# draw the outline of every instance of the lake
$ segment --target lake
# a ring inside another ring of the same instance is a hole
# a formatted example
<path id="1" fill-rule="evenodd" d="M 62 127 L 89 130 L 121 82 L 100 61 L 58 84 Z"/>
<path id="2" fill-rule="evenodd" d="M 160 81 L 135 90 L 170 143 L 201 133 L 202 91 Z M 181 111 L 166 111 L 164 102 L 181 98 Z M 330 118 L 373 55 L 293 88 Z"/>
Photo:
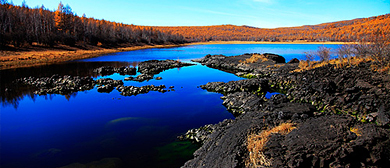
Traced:
<path id="1" fill-rule="evenodd" d="M 110 93 L 99 93 L 96 88 L 91 90 L 65 95 L 46 95 L 42 96 L 33 94 L 34 88 L 11 83 L 16 79 L 29 76 L 46 77 L 54 74 L 67 75 L 89 76 L 95 79 L 108 78 L 123 80 L 126 76 L 115 74 L 107 76 L 100 76 L 92 71 L 101 66 L 131 66 L 136 67 L 139 62 L 149 60 L 173 59 L 188 62 L 192 59 L 200 58 L 208 54 L 223 54 L 229 56 L 238 55 L 246 53 L 261 53 L 265 52 L 274 53 L 284 56 L 287 62 L 293 58 L 303 59 L 303 52 L 316 49 L 323 45 L 305 44 L 226 44 L 222 45 L 193 45 L 175 48 L 149 49 L 117 53 L 94 58 L 38 67 L 0 71 L 1 77 L 1 135 L 0 168 L 24 168 L 59 167 L 69 165 L 73 167 L 86 165 L 128 167 L 180 167 L 187 160 L 192 158 L 192 153 L 200 146 L 184 141 L 177 141 L 176 137 L 190 129 L 199 127 L 208 124 L 214 124 L 227 119 L 234 119 L 233 115 L 222 105 L 221 94 L 208 92 L 197 87 L 208 82 L 221 81 L 225 82 L 242 79 L 232 74 L 198 65 L 167 70 L 155 76 L 160 76 L 163 80 L 152 80 L 143 82 L 125 81 L 124 85 L 142 86 L 147 85 L 159 85 L 174 86 L 174 91 L 164 93 L 152 92 L 135 96 L 122 96 L 115 90 Z M 324 45 L 330 48 L 337 48 L 339 45 Z"/>

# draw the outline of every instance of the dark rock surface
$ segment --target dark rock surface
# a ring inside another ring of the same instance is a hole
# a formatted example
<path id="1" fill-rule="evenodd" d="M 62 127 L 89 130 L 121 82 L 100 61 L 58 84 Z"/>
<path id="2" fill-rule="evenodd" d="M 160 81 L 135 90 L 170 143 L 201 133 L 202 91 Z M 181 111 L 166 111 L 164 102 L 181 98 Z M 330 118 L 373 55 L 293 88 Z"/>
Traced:
<path id="1" fill-rule="evenodd" d="M 183 135 L 178 136 L 178 139 L 181 140 L 188 140 L 193 141 L 198 143 L 202 143 L 206 141 L 211 134 L 212 133 L 216 130 L 222 127 L 224 127 L 231 123 L 234 120 L 226 119 L 225 120 L 217 124 L 212 124 L 206 125 L 196 129 L 193 129 L 189 130 Z"/>
<path id="2" fill-rule="evenodd" d="M 237 116 L 250 110 L 259 110 L 264 102 L 264 95 L 260 96 L 257 96 L 259 95 L 248 92 L 234 92 L 236 93 L 228 94 L 220 98 L 224 100 L 223 105 L 227 107 L 227 108 L 233 115 Z"/>
<path id="3" fill-rule="evenodd" d="M 257 76 L 267 76 L 271 75 L 277 71 L 283 71 L 288 72 L 296 68 L 298 64 L 285 64 L 285 58 L 279 55 L 270 53 L 262 53 L 268 60 L 263 63 L 260 59 L 256 62 L 252 63 L 242 63 L 247 59 L 258 53 L 253 53 L 251 54 L 245 54 L 237 56 L 212 55 L 207 55 L 200 59 L 191 60 L 200 63 L 209 67 L 214 68 L 228 72 L 237 73 L 243 75 L 247 73 L 252 73 Z"/>
<path id="4" fill-rule="evenodd" d="M 27 85 L 35 86 L 39 90 L 34 93 L 37 94 L 43 95 L 46 94 L 64 94 L 62 95 L 68 94 L 79 91 L 89 90 L 94 88 L 95 84 L 95 82 L 92 78 L 88 77 L 70 76 L 64 76 L 54 75 L 50 77 L 43 77 L 39 78 L 33 77 L 27 77 L 19 79 L 16 81 Z"/>
<path id="5" fill-rule="evenodd" d="M 287 61 L 288 64 L 299 63 L 300 61 L 296 58 L 291 59 L 288 63 Z"/>
<path id="6" fill-rule="evenodd" d="M 289 99 L 296 102 L 307 102 L 312 103 L 317 106 L 318 109 L 329 114 L 346 114 L 354 116 L 360 120 L 365 122 L 369 119 L 367 114 L 376 113 L 381 114 L 381 117 L 377 116 L 372 116 L 371 120 L 383 126 L 388 125 L 390 116 L 390 76 L 384 73 L 372 72 L 370 69 L 370 63 L 365 63 L 358 66 L 340 68 L 336 69 L 331 66 L 323 67 L 300 73 L 294 73 L 289 75 L 279 76 L 276 80 L 272 81 L 277 85 L 278 81 L 286 80 L 288 78 L 294 86 L 288 89 L 287 92 Z"/>
<path id="7" fill-rule="evenodd" d="M 271 136 L 266 146 L 265 154 L 269 159 L 273 158 L 272 167 L 358 167 L 385 166 L 389 164 L 390 141 L 389 136 L 389 132 L 372 124 L 365 124 L 359 123 L 353 118 L 349 116 L 336 115 L 324 116 L 317 118 L 313 118 L 299 125 L 299 127 L 285 136 L 276 134 Z"/>
<path id="8" fill-rule="evenodd" d="M 246 147 L 247 135 L 253 132 L 259 131 L 288 121 L 301 122 L 305 120 L 298 116 L 304 115 L 311 116 L 314 108 L 311 108 L 309 104 L 304 104 L 305 108 L 303 110 L 299 110 L 301 114 L 297 116 L 293 111 L 285 115 L 277 109 L 270 111 L 253 111 L 247 112 L 241 115 L 227 124 L 214 128 L 212 133 L 207 137 L 205 139 L 203 146 L 194 153 L 195 158 L 187 162 L 183 167 L 245 167 L 245 159 L 248 154 Z M 289 105 L 293 107 L 293 104 Z"/>
<path id="9" fill-rule="evenodd" d="M 148 81 L 154 78 L 154 75 L 152 74 L 141 74 L 136 77 L 132 79 L 132 80 L 140 82 L 147 81 Z"/>
<path id="10" fill-rule="evenodd" d="M 141 62 L 138 66 L 138 72 L 142 73 L 132 80 L 136 81 L 141 82 L 150 80 L 154 78 L 154 75 L 166 70 L 174 68 L 178 68 L 186 66 L 191 66 L 196 64 L 186 63 L 182 62 L 173 60 L 149 60 L 151 61 L 147 61 Z M 160 80 L 162 79 L 160 76 L 160 78 L 156 80 Z"/>
<path id="11" fill-rule="evenodd" d="M 118 73 L 122 75 L 135 75 L 136 73 L 136 68 L 132 67 L 124 67 L 116 68 L 109 66 L 102 66 L 104 67 L 100 67 L 96 69 L 94 69 L 94 73 L 95 72 L 102 75 L 110 75 L 116 73 Z"/>
<path id="12" fill-rule="evenodd" d="M 97 88 L 98 92 L 102 92 L 109 93 L 113 90 L 114 90 L 114 88 L 118 86 L 123 85 L 123 81 L 119 80 L 114 80 L 110 78 L 103 78 L 99 79 L 95 81 L 97 85 L 100 85 Z"/>
<path id="13" fill-rule="evenodd" d="M 200 88 L 208 90 L 206 91 L 216 92 L 224 94 L 237 92 L 241 91 L 254 92 L 260 92 L 263 90 L 268 90 L 269 86 L 268 84 L 268 80 L 261 79 L 257 78 L 253 78 L 253 79 L 242 80 L 236 81 L 231 81 L 226 83 L 224 82 L 210 82 L 205 85 L 201 85 Z"/>
<path id="14" fill-rule="evenodd" d="M 186 63 L 182 62 L 173 60 L 149 60 L 151 61 L 147 61 L 141 62 L 138 66 L 138 72 L 145 74 L 157 74 L 165 70 L 169 69 L 195 65 L 196 64 Z"/>
<path id="15" fill-rule="evenodd" d="M 252 134 L 258 134 L 284 123 L 294 123 L 297 128 L 285 135 L 279 134 L 271 134 L 263 150 L 266 159 L 270 161 L 272 167 L 387 167 L 390 163 L 390 142 L 389 138 L 390 118 L 390 77 L 387 73 L 374 72 L 370 69 L 371 63 L 363 63 L 357 66 L 339 68 L 335 68 L 331 65 L 307 71 L 291 73 L 291 68 L 296 67 L 297 63 L 289 63 L 294 66 L 284 66 L 274 69 L 267 69 L 273 72 L 265 72 L 264 65 L 253 69 L 249 66 L 244 70 L 239 68 L 239 58 L 250 58 L 246 54 L 232 58 L 219 55 L 213 56 L 209 55 L 197 61 L 205 65 L 227 71 L 238 72 L 253 79 L 227 82 L 212 82 L 200 87 L 204 89 L 224 94 L 224 105 L 238 117 L 224 125 L 209 125 L 205 128 L 192 130 L 186 134 L 189 139 L 204 143 L 202 147 L 194 153 L 195 158 L 187 162 L 183 167 L 249 167 L 254 165 L 246 164 L 250 152 L 246 149 L 247 137 Z M 269 99 L 264 98 L 263 93 L 276 91 L 284 93 L 274 95 Z M 267 75 L 252 75 L 260 72 Z"/>
<path id="16" fill-rule="evenodd" d="M 44 95 L 47 94 L 61 94 L 65 95 L 80 91 L 91 90 L 97 85 L 97 91 L 104 93 L 109 93 L 116 88 L 120 91 L 122 95 L 126 96 L 130 96 L 134 95 L 147 93 L 151 91 L 157 91 L 163 93 L 169 91 L 174 91 L 173 87 L 165 90 L 165 85 L 156 86 L 150 85 L 140 87 L 130 86 L 123 86 L 124 84 L 122 80 L 114 80 L 110 78 L 103 78 L 95 80 L 89 77 L 69 76 L 64 76 L 54 75 L 50 77 L 43 77 L 39 78 L 33 77 L 27 77 L 19 79 L 15 82 L 33 86 L 37 88 L 36 94 Z M 194 65 L 194 64 L 178 62 L 179 61 L 167 60 L 160 61 L 154 60 L 146 61 L 139 64 L 139 71 L 143 74 L 141 74 L 136 77 L 127 77 L 123 80 L 127 81 L 132 80 L 141 82 L 147 80 L 153 79 L 155 74 L 167 69 L 180 67 Z M 109 75 L 115 73 L 119 73 L 122 75 L 136 75 L 136 69 L 131 67 L 126 67 L 116 68 L 109 66 L 106 66 L 95 69 L 93 71 L 102 75 Z M 157 80 L 161 80 L 161 77 L 157 77 Z"/>
<path id="17" fill-rule="evenodd" d="M 148 85 L 140 87 L 132 86 L 126 86 L 120 85 L 122 86 L 118 86 L 117 89 L 120 93 L 121 95 L 126 96 L 131 96 L 135 95 L 149 93 L 147 92 L 153 91 L 157 91 L 163 93 L 170 91 L 165 89 L 166 87 L 165 85 L 161 85 L 157 86 L 153 85 Z"/>

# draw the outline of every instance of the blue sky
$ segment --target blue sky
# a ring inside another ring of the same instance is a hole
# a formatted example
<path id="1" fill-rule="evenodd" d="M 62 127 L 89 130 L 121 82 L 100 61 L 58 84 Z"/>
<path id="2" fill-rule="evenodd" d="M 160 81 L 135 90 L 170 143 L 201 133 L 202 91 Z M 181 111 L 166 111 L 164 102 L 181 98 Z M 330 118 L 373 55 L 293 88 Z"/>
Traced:
<path id="1" fill-rule="evenodd" d="M 309 0 L 190 0 L 89 0 L 62 0 L 63 4 L 67 4 L 72 8 L 73 12 L 81 16 L 84 12 L 87 17 L 91 17 L 130 24 L 154 26 L 201 26 L 226 24 L 241 25 L 246 25 L 264 28 L 286 27 L 317 24 L 358 18 L 375 16 L 390 13 L 390 0 L 323 0 L 319 1 Z M 47 8 L 52 10 L 56 9 L 60 1 L 52 0 L 25 0 L 28 7 L 34 7 L 43 5 Z M 23 0 L 13 0 L 14 5 L 21 5 Z"/>

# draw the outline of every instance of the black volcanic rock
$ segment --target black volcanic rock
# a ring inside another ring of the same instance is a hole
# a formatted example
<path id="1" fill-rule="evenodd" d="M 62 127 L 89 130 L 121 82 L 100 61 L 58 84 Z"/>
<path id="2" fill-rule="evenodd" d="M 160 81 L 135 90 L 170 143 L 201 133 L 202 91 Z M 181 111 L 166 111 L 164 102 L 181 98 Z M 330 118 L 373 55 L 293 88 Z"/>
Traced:
<path id="1" fill-rule="evenodd" d="M 27 77 L 19 79 L 16 81 L 18 82 L 38 88 L 38 91 L 35 92 L 35 94 L 45 95 L 46 94 L 62 94 L 64 95 L 69 94 L 75 92 L 93 89 L 95 85 L 95 81 L 91 78 L 89 77 L 69 76 L 65 75 L 65 76 L 54 75 L 50 77 L 43 77 L 39 78 L 33 77 Z"/>
<path id="2" fill-rule="evenodd" d="M 236 56 L 212 55 L 207 55 L 200 59 L 191 60 L 200 63 L 209 67 L 218 69 L 223 71 L 235 73 L 240 75 L 238 76 L 244 75 L 248 73 L 252 73 L 256 76 L 267 76 L 271 75 L 276 72 L 280 71 L 287 72 L 294 70 L 297 66 L 297 64 L 286 64 L 284 57 L 276 54 L 268 53 L 263 54 L 268 60 L 264 62 L 260 60 L 256 62 L 250 63 L 242 63 L 246 60 L 252 57 L 253 55 L 259 53 L 253 53 L 249 54 L 245 54 Z"/>
<path id="3" fill-rule="evenodd" d="M 96 73 L 103 75 L 110 75 L 116 73 L 118 73 L 122 75 L 135 75 L 136 73 L 136 68 L 132 67 L 124 67 L 116 68 L 109 66 L 102 66 L 104 67 L 100 67 L 93 70 Z"/>
<path id="4" fill-rule="evenodd" d="M 195 65 L 196 64 L 186 63 L 182 62 L 173 60 L 149 60 L 151 61 L 147 61 L 141 62 L 138 66 L 138 72 L 145 74 L 149 74 L 152 75 L 157 74 L 165 70 L 169 69 Z"/>
<path id="5" fill-rule="evenodd" d="M 271 60 L 275 61 L 275 63 L 286 63 L 285 60 L 286 59 L 282 56 L 276 54 L 268 53 L 264 53 L 263 55 L 267 58 Z"/>
<path id="6" fill-rule="evenodd" d="M 186 66 L 191 66 L 196 64 L 186 63 L 182 62 L 173 60 L 148 60 L 150 61 L 145 61 L 138 64 L 138 72 L 142 73 L 133 79 L 135 81 L 141 82 L 150 80 L 154 78 L 154 75 L 166 70 L 174 68 L 178 68 Z"/>
<path id="7" fill-rule="evenodd" d="M 235 81 L 231 81 L 226 83 L 222 82 L 210 82 L 205 85 L 201 85 L 200 87 L 207 90 L 212 92 L 216 92 L 224 94 L 228 93 L 232 93 L 240 91 L 256 92 L 267 91 L 269 87 L 268 82 L 268 80 L 261 79 L 257 78 L 252 78 L 254 79 L 250 79 Z"/>
<path id="8" fill-rule="evenodd" d="M 371 62 L 363 63 L 356 66 L 347 66 L 339 68 L 329 65 L 311 70 L 300 72 L 292 72 L 293 68 L 298 67 L 296 63 L 289 64 L 273 69 L 263 68 L 268 63 L 239 64 L 239 58 L 250 58 L 250 53 L 234 57 L 228 57 L 219 55 L 213 56 L 209 55 L 197 61 L 207 66 L 227 71 L 234 69 L 232 72 L 248 77 L 255 76 L 255 78 L 246 80 L 226 82 L 212 82 L 200 87 L 209 91 L 223 93 L 223 104 L 238 117 L 225 124 L 208 125 L 206 133 L 196 129 L 190 134 L 193 139 L 203 142 L 203 146 L 194 153 L 194 158 L 186 163 L 183 167 L 247 167 L 252 165 L 246 164 L 249 154 L 246 144 L 250 134 L 258 134 L 284 123 L 293 123 L 297 128 L 285 135 L 276 133 L 270 135 L 263 152 L 265 157 L 270 163 L 272 167 L 387 167 L 390 163 L 390 142 L 389 138 L 390 118 L 390 76 L 385 73 L 371 71 Z M 267 91 L 284 93 L 274 95 L 268 100 L 261 94 Z M 244 71 L 240 66 L 246 66 L 248 71 Z M 251 75 L 260 73 L 269 75 Z"/>
<path id="9" fill-rule="evenodd" d="M 277 135 L 272 135 L 266 145 L 264 154 L 269 158 L 267 159 L 276 158 L 278 159 L 272 159 L 272 167 L 279 167 L 353 167 L 369 167 L 374 166 L 385 167 L 390 163 L 389 159 L 390 145 L 389 132 L 382 128 L 377 127 L 372 124 L 362 124 L 357 122 L 354 118 L 346 116 L 326 116 L 311 119 L 299 125 L 299 127 L 285 136 Z"/>
<path id="10" fill-rule="evenodd" d="M 287 61 L 287 64 L 299 63 L 300 61 L 296 58 L 291 59 L 288 63 Z"/>
<path id="11" fill-rule="evenodd" d="M 157 86 L 153 85 L 148 85 L 140 87 L 132 86 L 126 86 L 120 85 L 122 86 L 118 86 L 117 89 L 120 93 L 121 95 L 126 96 L 134 96 L 140 94 L 145 94 L 150 92 L 151 91 L 155 91 L 163 93 L 167 92 L 168 90 L 164 89 L 167 87 L 165 85 L 161 85 Z"/>

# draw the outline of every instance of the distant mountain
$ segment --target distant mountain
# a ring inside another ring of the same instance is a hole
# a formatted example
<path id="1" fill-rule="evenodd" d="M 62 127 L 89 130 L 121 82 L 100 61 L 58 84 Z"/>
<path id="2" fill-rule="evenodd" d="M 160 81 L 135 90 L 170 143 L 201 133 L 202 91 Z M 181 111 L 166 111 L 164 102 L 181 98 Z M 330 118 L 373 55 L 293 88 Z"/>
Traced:
<path id="1" fill-rule="evenodd" d="M 299 40 L 312 41 L 340 41 L 344 42 L 359 41 L 370 41 L 370 38 L 374 35 L 383 35 L 390 34 L 390 14 L 383 15 L 367 18 L 362 18 L 350 20 L 326 23 L 315 25 L 308 25 L 296 27 L 286 27 L 270 29 L 253 27 L 244 25 L 244 26 L 227 25 L 207 26 L 189 26 L 167 27 L 152 27 L 155 29 L 165 32 L 170 32 L 173 34 L 179 34 L 184 36 L 189 41 L 230 41 L 234 40 L 247 41 L 295 41 Z"/>

